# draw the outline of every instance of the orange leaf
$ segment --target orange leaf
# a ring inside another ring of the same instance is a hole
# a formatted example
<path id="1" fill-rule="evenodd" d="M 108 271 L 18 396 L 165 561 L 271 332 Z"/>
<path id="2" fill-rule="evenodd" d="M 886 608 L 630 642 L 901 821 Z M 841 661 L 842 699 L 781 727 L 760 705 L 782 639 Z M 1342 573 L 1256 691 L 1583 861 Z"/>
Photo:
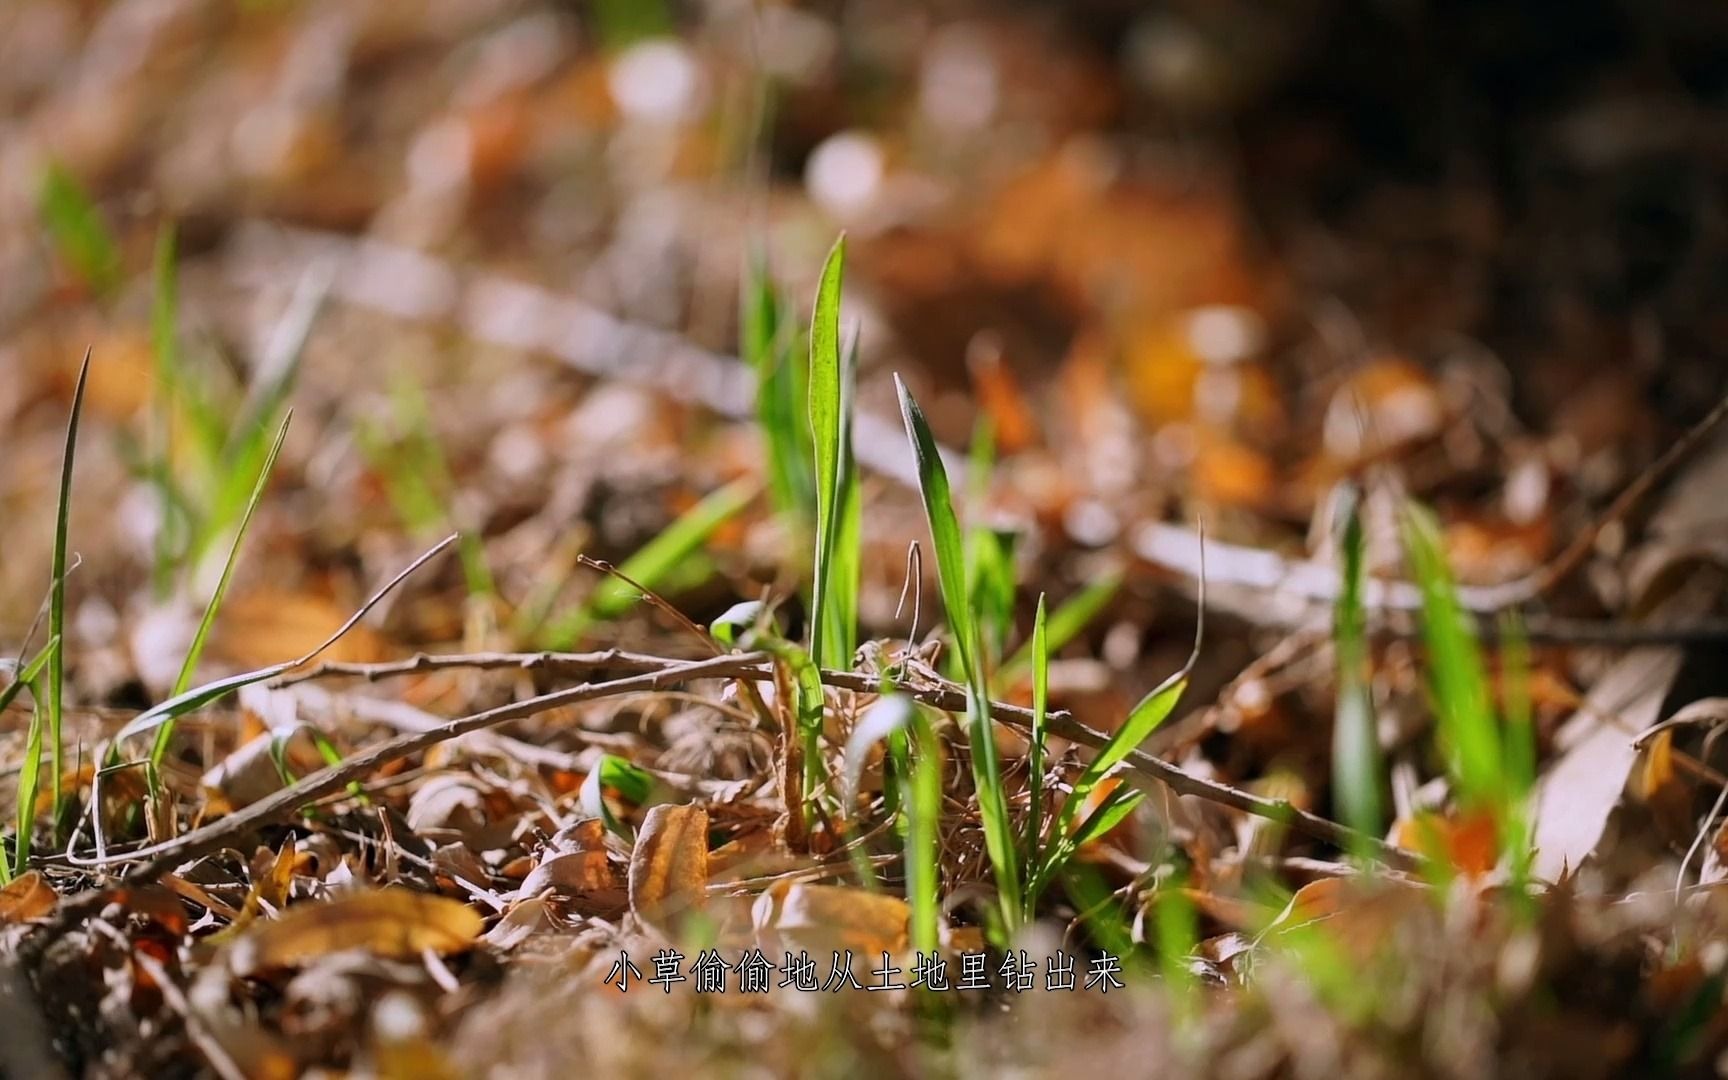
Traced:
<path id="1" fill-rule="evenodd" d="M 353 893 L 322 903 L 295 906 L 275 921 L 257 923 L 234 944 L 231 960 L 234 971 L 245 976 L 263 970 L 293 967 L 335 952 L 360 948 L 385 957 L 412 958 L 429 949 L 438 953 L 455 953 L 471 948 L 483 929 L 482 915 L 459 901 L 400 888 L 387 888 L 375 891 Z"/>
<path id="2" fill-rule="evenodd" d="M 765 946 L 775 942 L 775 949 L 798 947 L 818 952 L 836 949 L 849 949 L 862 956 L 899 952 L 906 947 L 909 907 L 903 899 L 854 887 L 794 883 L 782 879 L 759 897 L 753 911 L 753 923 Z"/>

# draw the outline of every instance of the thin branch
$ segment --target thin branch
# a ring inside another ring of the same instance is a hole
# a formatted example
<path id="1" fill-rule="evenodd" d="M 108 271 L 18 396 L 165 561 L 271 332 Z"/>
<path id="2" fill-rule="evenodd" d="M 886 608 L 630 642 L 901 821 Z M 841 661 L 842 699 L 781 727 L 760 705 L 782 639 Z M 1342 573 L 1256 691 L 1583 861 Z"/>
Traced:
<path id="1" fill-rule="evenodd" d="M 1191 795 L 1287 825 L 1318 840 L 1347 849 L 1366 840 L 1381 861 L 1400 869 L 1413 869 L 1421 863 L 1408 853 L 1357 833 L 1338 823 L 1302 810 L 1285 801 L 1266 799 L 1221 783 L 1200 778 L 1143 751 L 1133 751 L 1124 763 L 1143 778 L 1163 783 L 1180 794 Z M 535 654 L 483 653 L 437 656 L 420 655 L 405 661 L 368 664 L 329 662 L 283 681 L 339 675 L 374 679 L 446 668 L 507 668 L 581 671 L 634 669 L 646 672 L 666 672 L 689 667 L 690 662 L 614 650 L 584 654 L 539 653 Z M 955 684 L 901 683 L 896 688 L 919 702 L 950 713 L 966 709 L 966 691 Z M 1108 736 L 1080 723 L 1067 711 L 1052 711 L 1045 718 L 1051 733 L 1098 750 L 1108 743 Z M 829 686 L 861 693 L 879 693 L 883 687 L 880 678 L 865 673 L 822 669 L 821 681 Z M 1001 702 L 990 702 L 991 714 L 1000 722 L 1030 732 L 1033 717 L 1030 709 Z M 774 678 L 772 666 L 759 660 L 741 663 L 723 673 L 730 678 L 770 681 Z"/>

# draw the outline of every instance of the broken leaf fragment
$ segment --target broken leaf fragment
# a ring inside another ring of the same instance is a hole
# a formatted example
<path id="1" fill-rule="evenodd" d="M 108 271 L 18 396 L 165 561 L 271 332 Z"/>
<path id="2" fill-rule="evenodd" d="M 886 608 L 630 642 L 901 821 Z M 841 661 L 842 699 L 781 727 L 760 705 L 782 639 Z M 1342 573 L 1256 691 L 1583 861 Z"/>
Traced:
<path id="1" fill-rule="evenodd" d="M 230 958 L 233 969 L 242 976 L 264 970 L 294 967 L 322 956 L 346 950 L 363 950 L 389 958 L 413 958 L 428 950 L 442 954 L 461 952 L 473 946 L 483 929 L 483 916 L 467 905 L 452 899 L 394 887 L 355 893 L 325 902 L 291 907 L 280 919 L 258 924 L 235 944 Z"/>

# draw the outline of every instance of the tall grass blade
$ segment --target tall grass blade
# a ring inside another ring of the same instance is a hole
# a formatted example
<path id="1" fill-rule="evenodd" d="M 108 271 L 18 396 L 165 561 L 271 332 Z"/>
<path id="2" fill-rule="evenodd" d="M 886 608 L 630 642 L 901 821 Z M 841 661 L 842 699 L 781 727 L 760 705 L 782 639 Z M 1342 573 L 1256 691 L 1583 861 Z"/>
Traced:
<path id="1" fill-rule="evenodd" d="M 229 586 L 244 539 L 254 514 L 262 498 L 275 464 L 285 440 L 292 417 L 292 411 L 284 419 L 257 476 L 251 496 L 246 505 L 220 574 L 174 683 L 172 696 L 179 696 L 187 691 Z M 157 729 L 150 756 L 151 765 L 160 766 L 169 746 L 174 725 L 171 720 Z"/>
<path id="2" fill-rule="evenodd" d="M 38 193 L 38 210 L 60 256 L 71 270 L 98 296 L 110 296 L 121 282 L 121 262 L 118 245 L 94 202 L 74 177 L 59 163 L 50 163 L 42 178 Z"/>
<path id="3" fill-rule="evenodd" d="M 834 599 L 835 555 L 841 515 L 840 506 L 847 454 L 844 442 L 848 427 L 845 417 L 845 373 L 842 368 L 839 311 L 846 239 L 842 235 L 829 253 L 820 278 L 812 318 L 809 349 L 808 412 L 815 467 L 816 515 L 816 542 L 811 620 L 811 651 L 817 662 L 828 667 L 850 666 L 851 655 L 838 656 L 840 643 L 830 640 L 836 617 L 828 610 Z"/>
<path id="4" fill-rule="evenodd" d="M 896 375 L 895 382 L 904 421 L 911 442 L 936 560 L 939 587 L 954 643 L 963 668 L 968 672 L 972 670 L 975 641 L 975 621 L 968 600 L 963 539 L 954 510 L 947 472 L 924 415 L 901 379 Z"/>
<path id="5" fill-rule="evenodd" d="M 968 601 L 962 534 L 955 512 L 947 473 L 924 415 L 903 382 L 896 376 L 896 388 L 918 471 L 921 494 L 936 556 L 940 592 L 966 677 L 969 745 L 986 844 L 1001 902 L 1002 917 L 1008 931 L 1013 931 L 1022 913 L 1022 884 L 1019 877 L 1017 840 L 1009 816 L 992 721 L 988 712 L 988 689 L 977 625 Z"/>
<path id="6" fill-rule="evenodd" d="M 52 780 L 52 820 L 58 823 L 62 804 L 61 775 L 63 763 L 62 722 L 63 718 L 65 617 L 65 581 L 70 499 L 77 441 L 92 355 L 87 348 L 76 384 L 65 439 L 56 514 L 56 530 L 52 558 L 52 582 L 50 596 L 49 635 L 63 644 L 50 654 L 48 669 L 48 737 L 50 741 Z"/>
<path id="7" fill-rule="evenodd" d="M 825 605 L 828 621 L 823 640 L 829 655 L 828 666 L 844 669 L 852 666 L 857 645 L 858 601 L 862 567 L 861 534 L 862 523 L 860 478 L 852 443 L 853 405 L 859 339 L 854 335 L 843 374 L 840 441 L 839 480 L 836 501 L 833 542 L 830 550 Z"/>
<path id="8" fill-rule="evenodd" d="M 1370 684 L 1364 596 L 1366 535 L 1353 491 L 1346 488 L 1341 509 L 1341 586 L 1334 613 L 1334 636 L 1338 689 L 1334 727 L 1333 780 L 1341 820 L 1363 836 L 1378 836 L 1385 826 L 1381 796 L 1384 780 Z"/>

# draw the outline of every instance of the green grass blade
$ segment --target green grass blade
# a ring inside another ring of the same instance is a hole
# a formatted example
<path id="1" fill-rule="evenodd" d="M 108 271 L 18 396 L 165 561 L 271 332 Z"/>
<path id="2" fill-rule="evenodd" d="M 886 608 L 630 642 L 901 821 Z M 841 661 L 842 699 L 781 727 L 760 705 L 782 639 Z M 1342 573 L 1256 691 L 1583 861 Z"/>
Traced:
<path id="1" fill-rule="evenodd" d="M 16 842 L 13 867 L 9 868 L 0 858 L 0 885 L 10 880 L 14 873 L 21 873 L 28 857 L 29 835 L 33 824 L 36 790 L 39 780 L 42 739 L 42 721 L 40 702 L 33 704 L 32 721 L 27 736 L 26 753 L 15 797 Z M 16 673 L 12 681 L 0 691 L 0 713 L 10 706 L 22 689 L 31 687 L 34 700 L 36 682 L 52 655 L 58 651 L 60 640 L 52 637 L 31 662 Z"/>
<path id="2" fill-rule="evenodd" d="M 16 797 L 16 828 L 13 870 L 14 876 L 23 873 L 27 866 L 30 851 L 43 750 L 44 715 L 41 703 L 33 694 L 32 717 L 28 731 L 24 756 L 19 776 Z"/>
<path id="3" fill-rule="evenodd" d="M 1505 725 L 1504 759 L 1507 788 L 1500 829 L 1502 852 L 1508 856 L 1510 889 L 1515 909 L 1528 925 L 1533 923 L 1539 911 L 1528 887 L 1534 855 L 1530 796 L 1535 783 L 1537 748 L 1530 688 L 1531 663 L 1528 638 L 1517 612 L 1508 612 L 1501 619 L 1501 667 Z"/>
<path id="4" fill-rule="evenodd" d="M 858 602 L 862 566 L 861 535 L 862 518 L 860 476 L 852 445 L 853 403 L 859 341 L 854 336 L 843 375 L 838 469 L 839 473 L 832 542 L 828 551 L 827 584 L 824 610 L 829 618 L 823 641 L 828 654 L 827 666 L 843 669 L 852 667 L 857 644 Z"/>
<path id="5" fill-rule="evenodd" d="M 1381 794 L 1385 785 L 1371 691 L 1364 597 L 1366 533 L 1352 491 L 1341 509 L 1341 585 L 1334 615 L 1334 639 L 1338 685 L 1333 744 L 1333 781 L 1340 819 L 1364 836 L 1378 836 L 1385 826 Z"/>
<path id="6" fill-rule="evenodd" d="M 59 638 L 51 638 L 30 662 L 14 673 L 13 679 L 4 688 L 0 688 L 0 712 L 9 707 L 23 689 L 32 686 L 49 660 L 51 653 L 59 648 Z"/>
<path id="7" fill-rule="evenodd" d="M 937 947 L 939 928 L 939 838 L 942 778 L 942 758 L 939 741 L 926 718 L 915 714 L 913 726 L 916 744 L 910 770 L 905 855 L 908 899 L 911 908 L 910 935 L 914 948 L 929 952 Z"/>
<path id="8" fill-rule="evenodd" d="M 1075 783 L 1059 811 L 1048 847 L 1049 851 L 1039 880 L 1043 882 L 1054 880 L 1063 870 L 1063 864 L 1078 848 L 1072 840 L 1085 802 L 1100 781 L 1146 739 L 1173 711 L 1185 690 L 1200 653 L 1204 637 L 1205 588 L 1202 574 L 1194 644 L 1185 665 L 1153 689 L 1135 705 L 1122 725 L 1108 740 Z"/>
<path id="9" fill-rule="evenodd" d="M 173 686 L 172 696 L 182 695 L 187 690 L 229 586 L 250 523 L 261 500 L 286 437 L 293 416 L 291 411 L 284 419 L 256 478 L 251 496 L 245 507 L 216 585 L 213 590 Z M 157 729 L 150 757 L 151 764 L 159 766 L 168 749 L 174 726 L 171 720 Z"/>
<path id="10" fill-rule="evenodd" d="M 1510 782 L 1509 795 L 1520 802 L 1528 796 L 1536 780 L 1536 739 L 1530 690 L 1531 664 L 1529 641 L 1522 621 L 1515 611 L 1502 616 L 1500 635 L 1504 710 L 1506 726 L 1505 739 L 1506 774 Z"/>
<path id="11" fill-rule="evenodd" d="M 896 375 L 896 387 L 918 471 L 920 489 L 936 557 L 940 590 L 968 688 L 967 725 L 972 763 L 987 847 L 1001 901 L 1003 920 L 1011 933 L 1023 912 L 1017 841 L 1009 816 L 992 721 L 988 714 L 988 691 L 976 621 L 969 606 L 962 535 L 954 509 L 948 476 L 924 415 L 903 382 Z"/>
<path id="12" fill-rule="evenodd" d="M 1105 608 L 1120 588 L 1122 577 L 1119 571 L 1112 571 L 1088 585 L 1050 613 L 1047 634 L 1047 654 L 1054 654 L 1081 634 Z M 1031 670 L 1038 657 L 1038 648 L 1034 641 L 1028 641 L 1006 660 L 996 675 L 999 685 L 1012 686 Z"/>
<path id="13" fill-rule="evenodd" d="M 895 382 L 904 421 L 911 442 L 920 483 L 920 491 L 931 532 L 937 567 L 939 587 L 954 643 L 964 670 L 971 671 L 976 626 L 968 602 L 964 551 L 961 531 L 955 514 L 947 472 L 924 415 L 901 379 L 896 375 Z"/>
<path id="14" fill-rule="evenodd" d="M 1024 846 L 1033 867 L 1041 864 L 1043 797 L 1043 776 L 1045 768 L 1047 734 L 1045 725 L 1048 707 L 1048 662 L 1050 654 L 1045 595 L 1039 594 L 1030 647 L 1033 676 L 1032 717 L 1028 746 L 1029 811 Z"/>
<path id="15" fill-rule="evenodd" d="M 579 796 L 584 813 L 601 819 L 607 829 L 626 840 L 633 839 L 632 831 L 613 813 L 604 796 L 603 787 L 610 787 L 630 801 L 639 805 L 646 802 L 652 789 L 653 779 L 649 773 L 623 759 L 611 754 L 603 754 L 586 778 Z"/>
<path id="16" fill-rule="evenodd" d="M 1014 626 L 1016 582 L 1014 554 L 1018 533 L 978 526 L 969 532 L 968 591 L 980 641 L 981 654 L 978 661 L 988 669 L 998 661 Z"/>
<path id="17" fill-rule="evenodd" d="M 1191 1006 L 1194 976 L 1188 960 L 1200 942 L 1199 916 L 1194 902 L 1185 891 L 1186 882 L 1180 875 L 1167 879 L 1154 898 L 1154 934 L 1158 947 L 1158 965 L 1167 988 L 1176 994 L 1178 1006 L 1185 1010 Z"/>
<path id="18" fill-rule="evenodd" d="M 1123 959 L 1131 958 L 1135 947 L 1130 919 L 1108 883 L 1093 866 L 1078 862 L 1070 867 L 1064 877 L 1065 888 L 1079 913 L 1077 921 L 1083 925 L 1094 943 L 1103 951 Z"/>
<path id="19" fill-rule="evenodd" d="M 59 163 L 50 163 L 42 178 L 38 192 L 39 213 L 60 257 L 75 274 L 99 296 L 110 296 L 120 284 L 122 266 L 118 245 L 95 203 L 74 177 Z"/>
<path id="20" fill-rule="evenodd" d="M 829 253 L 820 278 L 812 319 L 809 350 L 808 411 L 815 467 L 816 513 L 816 543 L 811 621 L 811 651 L 818 663 L 831 667 L 849 666 L 851 657 L 836 658 L 837 646 L 827 640 L 834 616 L 827 611 L 833 589 L 833 564 L 838 530 L 840 494 L 844 479 L 845 375 L 842 369 L 839 312 L 846 240 L 842 235 Z"/>
<path id="21" fill-rule="evenodd" d="M 1428 654 L 1429 680 L 1442 746 L 1462 801 L 1477 808 L 1497 806 L 1505 789 L 1504 762 L 1489 699 L 1487 676 L 1474 630 L 1458 602 L 1437 523 L 1425 509 L 1407 505 L 1402 520 L 1405 552 L 1421 596 L 1423 638 Z"/>
<path id="22" fill-rule="evenodd" d="M 655 589 L 697 552 L 719 527 L 746 507 L 759 491 L 758 481 L 746 477 L 714 491 L 693 506 L 618 567 L 619 572 L 649 589 Z M 641 595 L 635 588 L 616 577 L 609 576 L 597 586 L 584 605 L 548 628 L 541 636 L 541 648 L 558 650 L 570 647 L 597 622 L 618 617 L 640 601 Z"/>
<path id="23" fill-rule="evenodd" d="M 56 514 L 56 529 L 52 559 L 52 584 L 50 598 L 49 635 L 63 644 L 66 640 L 65 625 L 65 584 L 70 501 L 77 440 L 91 360 L 87 349 L 78 377 L 65 439 Z M 48 735 L 50 742 L 52 778 L 52 817 L 58 823 L 63 794 L 61 790 L 64 665 L 63 648 L 56 648 L 50 655 L 48 670 Z"/>
<path id="24" fill-rule="evenodd" d="M 1105 835 L 1128 817 L 1144 798 L 1145 792 L 1140 789 L 1122 785 L 1112 790 L 1093 811 L 1083 820 L 1075 831 L 1070 842 L 1076 851 L 1092 841 Z"/>
<path id="25" fill-rule="evenodd" d="M 791 328 L 784 316 L 784 308 L 761 259 L 753 258 L 747 271 L 740 312 L 740 355 L 756 375 L 755 413 L 765 440 L 771 494 L 777 513 L 806 527 L 816 514 L 811 458 L 812 454 L 802 368 L 791 362 Z"/>

